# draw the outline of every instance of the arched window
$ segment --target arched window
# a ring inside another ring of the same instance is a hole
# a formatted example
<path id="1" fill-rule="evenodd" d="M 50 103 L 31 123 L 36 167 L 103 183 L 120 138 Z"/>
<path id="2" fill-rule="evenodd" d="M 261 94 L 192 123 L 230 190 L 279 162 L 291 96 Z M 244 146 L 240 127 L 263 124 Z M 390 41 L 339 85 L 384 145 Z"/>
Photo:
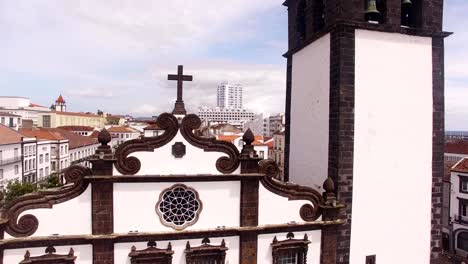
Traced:
<path id="1" fill-rule="evenodd" d="M 403 26 L 410 27 L 414 27 L 416 28 L 421 27 L 422 21 L 422 0 L 402 0 L 401 13 L 401 25 Z"/>
<path id="2" fill-rule="evenodd" d="M 325 19 L 324 4 L 323 0 L 315 0 L 313 3 L 313 24 L 314 32 L 317 32 L 323 29 L 325 24 Z"/>
<path id="3" fill-rule="evenodd" d="M 468 233 L 467 231 L 463 231 L 459 233 L 457 237 L 457 248 L 468 252 Z"/>
<path id="4" fill-rule="evenodd" d="M 297 7 L 296 20 L 296 30 L 298 34 L 299 38 L 304 39 L 306 36 L 306 28 L 307 30 L 306 23 L 306 13 L 307 5 L 306 0 L 300 0 Z"/>

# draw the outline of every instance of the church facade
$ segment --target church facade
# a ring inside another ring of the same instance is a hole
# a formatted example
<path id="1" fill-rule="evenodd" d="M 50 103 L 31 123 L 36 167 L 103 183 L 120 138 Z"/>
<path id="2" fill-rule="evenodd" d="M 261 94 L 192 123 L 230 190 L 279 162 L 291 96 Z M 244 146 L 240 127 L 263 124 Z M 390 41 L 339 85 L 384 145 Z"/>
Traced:
<path id="1" fill-rule="evenodd" d="M 232 143 L 199 136 L 194 132 L 201 126 L 201 120 L 195 115 L 186 113 L 185 104 L 182 98 L 182 82 L 192 80 L 179 69 L 179 75 L 171 75 L 169 79 L 178 81 L 178 95 L 173 112 L 161 114 L 158 118 L 157 125 L 164 133 L 153 137 L 143 137 L 123 142 L 113 154 L 110 146 L 111 136 L 104 128 L 98 138 L 101 145 L 91 159 L 92 169 L 76 165 L 69 168 L 65 173 L 66 185 L 58 189 L 42 191 L 22 196 L 9 203 L 2 210 L 0 226 L 0 263 L 8 264 L 19 263 L 51 264 L 62 263 L 98 264 L 171 263 L 303 263 L 336 263 L 337 227 L 344 223 L 338 216 L 338 210 L 343 207 L 336 199 L 333 179 L 327 178 L 323 183 L 323 191 L 278 180 L 279 169 L 274 161 L 261 159 L 254 149 L 254 135 L 249 129 L 242 138 L 245 143 L 240 152 Z"/>

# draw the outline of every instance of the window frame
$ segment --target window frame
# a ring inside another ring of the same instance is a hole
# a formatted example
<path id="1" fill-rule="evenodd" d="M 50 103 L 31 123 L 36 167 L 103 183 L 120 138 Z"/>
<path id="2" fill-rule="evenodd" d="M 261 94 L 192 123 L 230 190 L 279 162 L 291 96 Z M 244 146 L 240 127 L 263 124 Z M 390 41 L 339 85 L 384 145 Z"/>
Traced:
<path id="1" fill-rule="evenodd" d="M 157 248 L 157 243 L 154 241 L 149 241 L 146 249 L 141 250 L 137 250 L 135 246 L 132 246 L 131 250 L 129 254 L 131 264 L 147 264 L 151 263 L 172 264 L 172 255 L 175 253 L 172 250 L 172 246 L 169 241 L 167 248 L 163 249 Z"/>
<path id="2" fill-rule="evenodd" d="M 468 194 L 468 176 L 458 175 L 459 179 L 459 192 L 461 193 Z M 463 184 L 466 184 L 467 189 L 465 190 L 463 190 Z"/>
<path id="3" fill-rule="evenodd" d="M 292 255 L 296 256 L 295 264 L 307 264 L 307 258 L 308 246 L 311 242 L 308 238 L 307 234 L 305 234 L 303 239 L 294 239 L 294 234 L 291 232 L 287 234 L 287 239 L 282 241 L 278 241 L 276 235 L 274 238 L 272 244 L 272 250 L 273 264 L 280 264 L 281 257 Z"/>
<path id="4" fill-rule="evenodd" d="M 228 250 L 225 243 L 225 240 L 223 239 L 220 245 L 210 245 L 210 241 L 209 238 L 204 238 L 201 245 L 197 247 L 191 247 L 190 243 L 187 242 L 185 251 L 184 251 L 186 259 L 186 264 L 210 263 L 225 264 L 226 251 Z"/>

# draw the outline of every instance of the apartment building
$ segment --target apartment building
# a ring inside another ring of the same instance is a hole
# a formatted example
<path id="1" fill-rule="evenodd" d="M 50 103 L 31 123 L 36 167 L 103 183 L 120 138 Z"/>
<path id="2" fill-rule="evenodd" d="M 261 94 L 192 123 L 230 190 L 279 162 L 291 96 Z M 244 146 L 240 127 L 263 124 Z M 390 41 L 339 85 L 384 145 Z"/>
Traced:
<path id="1" fill-rule="evenodd" d="M 21 181 L 23 173 L 22 166 L 22 143 L 23 135 L 12 129 L 0 123 L 0 135 L 1 133 L 0 142 L 0 190 L 4 189 L 8 183 L 8 182 L 16 180 Z"/>

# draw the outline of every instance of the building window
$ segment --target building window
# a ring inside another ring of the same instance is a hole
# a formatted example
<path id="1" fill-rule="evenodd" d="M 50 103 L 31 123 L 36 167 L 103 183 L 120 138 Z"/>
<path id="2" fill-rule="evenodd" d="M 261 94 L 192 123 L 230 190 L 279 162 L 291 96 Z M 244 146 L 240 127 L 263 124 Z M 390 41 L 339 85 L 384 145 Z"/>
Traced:
<path id="1" fill-rule="evenodd" d="M 51 169 L 55 171 L 56 169 L 56 162 L 52 161 L 54 162 L 51 162 Z"/>
<path id="2" fill-rule="evenodd" d="M 49 153 L 46 153 L 45 156 L 45 162 L 49 162 Z"/>
<path id="3" fill-rule="evenodd" d="M 49 167 L 46 167 L 45 170 L 45 176 L 48 176 L 49 174 Z"/>
<path id="4" fill-rule="evenodd" d="M 68 254 L 61 255 L 57 254 L 56 253 L 56 249 L 52 246 L 48 246 L 45 251 L 46 255 L 32 257 L 29 251 L 26 251 L 25 255 L 24 256 L 24 260 L 19 263 L 20 264 L 54 264 L 58 263 L 63 264 L 74 264 L 75 262 L 76 256 L 74 256 L 74 252 L 72 248 L 71 247 L 68 253 Z"/>
<path id="5" fill-rule="evenodd" d="M 306 28 L 307 30 L 306 23 L 306 13 L 307 5 L 306 0 L 300 0 L 297 7 L 296 20 L 296 31 L 300 39 L 305 39 L 306 37 Z"/>
<path id="6" fill-rule="evenodd" d="M 273 239 L 272 246 L 273 264 L 307 264 L 307 258 L 308 244 L 311 244 L 306 233 L 303 239 L 294 239 L 294 234 L 290 232 L 287 235 L 287 239 L 283 241 L 278 241 L 276 237 Z"/>
<path id="7" fill-rule="evenodd" d="M 0 179 L 3 179 L 3 169 L 0 169 Z"/>
<path id="8" fill-rule="evenodd" d="M 41 154 L 39 156 L 39 164 L 42 164 L 44 161 L 44 156 L 45 155 Z"/>
<path id="9" fill-rule="evenodd" d="M 464 176 L 459 176 L 459 192 L 462 193 L 468 193 L 468 177 Z"/>
<path id="10" fill-rule="evenodd" d="M 15 171 L 15 175 L 19 174 L 19 165 L 15 165 L 14 169 Z"/>
<path id="11" fill-rule="evenodd" d="M 259 157 L 263 159 L 264 157 L 264 151 L 259 151 Z"/>
<path id="12" fill-rule="evenodd" d="M 372 255 L 370 256 L 366 256 L 366 262 L 364 263 L 369 264 L 376 264 L 376 255 Z"/>
<path id="13" fill-rule="evenodd" d="M 324 5 L 323 0 L 315 0 L 313 3 L 313 24 L 314 32 L 317 32 L 323 29 L 325 24 L 325 20 Z"/>
<path id="14" fill-rule="evenodd" d="M 457 248 L 468 252 L 468 232 L 463 232 L 465 231 L 461 232 L 460 232 L 457 237 Z"/>
<path id="15" fill-rule="evenodd" d="M 459 204 L 459 218 L 458 220 L 464 223 L 468 223 L 468 199 L 464 199 L 459 197 L 457 197 Z"/>
<path id="16" fill-rule="evenodd" d="M 224 238 L 219 246 L 214 245 L 210 245 L 210 241 L 207 237 L 202 240 L 202 245 L 198 247 L 191 247 L 190 242 L 187 242 L 185 251 L 186 257 L 186 263 L 189 264 L 214 263 L 212 264 L 225 264 L 225 260 L 226 252 L 228 249 L 225 244 Z"/>
<path id="17" fill-rule="evenodd" d="M 172 257 L 173 253 L 171 243 L 168 243 L 167 249 L 160 249 L 156 247 L 157 245 L 155 241 L 151 241 L 147 243 L 148 248 L 141 250 L 137 250 L 135 246 L 132 246 L 131 251 L 129 254 L 131 264 L 138 264 L 151 263 L 158 264 L 156 263 L 167 264 L 172 264 Z"/>
<path id="18" fill-rule="evenodd" d="M 43 118 L 43 127 L 46 128 L 50 128 L 51 126 L 51 116 L 49 115 L 44 115 Z"/>
<path id="19" fill-rule="evenodd" d="M 202 204 L 196 191 L 182 184 L 177 184 L 163 191 L 160 196 L 156 208 L 158 214 L 162 223 L 177 230 L 181 230 L 196 223 L 199 215 L 202 209 Z"/>
<path id="20" fill-rule="evenodd" d="M 416 28 L 421 27 L 422 21 L 422 0 L 412 0 L 410 1 L 402 0 L 401 13 L 401 25 L 407 27 L 414 27 Z"/>

